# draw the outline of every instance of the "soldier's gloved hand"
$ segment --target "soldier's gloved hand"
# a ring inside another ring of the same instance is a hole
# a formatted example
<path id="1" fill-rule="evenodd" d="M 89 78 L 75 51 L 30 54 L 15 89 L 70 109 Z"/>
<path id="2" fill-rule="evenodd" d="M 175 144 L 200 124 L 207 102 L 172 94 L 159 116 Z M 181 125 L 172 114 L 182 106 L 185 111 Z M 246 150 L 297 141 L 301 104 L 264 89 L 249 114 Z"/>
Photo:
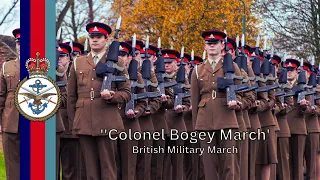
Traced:
<path id="1" fill-rule="evenodd" d="M 311 113 L 314 114 L 316 113 L 316 106 L 311 106 Z"/>
<path id="2" fill-rule="evenodd" d="M 256 100 L 255 103 L 255 107 L 259 107 L 261 103 L 260 100 Z"/>
<path id="3" fill-rule="evenodd" d="M 138 115 L 138 111 L 134 111 L 131 109 L 129 109 L 126 113 L 127 118 L 135 118 L 136 116 L 137 113 Z"/>
<path id="4" fill-rule="evenodd" d="M 299 102 L 300 106 L 303 111 L 307 109 L 307 101 L 308 100 L 304 99 Z"/>
<path id="5" fill-rule="evenodd" d="M 151 112 L 149 111 L 144 111 L 144 113 L 140 116 L 145 116 L 151 114 Z"/>
<path id="6" fill-rule="evenodd" d="M 182 105 L 178 105 L 173 109 L 178 113 L 184 112 L 183 111 L 183 106 Z"/>
<path id="7" fill-rule="evenodd" d="M 163 94 L 162 96 L 161 94 L 161 100 L 162 102 L 166 102 L 168 99 L 168 97 L 167 96 Z"/>
<path id="8" fill-rule="evenodd" d="M 228 108 L 232 110 L 236 110 L 237 106 L 238 106 L 237 101 L 233 100 L 231 101 L 229 101 L 228 104 Z"/>
<path id="9" fill-rule="evenodd" d="M 112 98 L 115 93 L 114 91 L 110 90 L 106 90 L 108 89 L 105 90 L 100 93 L 102 98 L 106 100 L 108 100 L 112 99 Z"/>

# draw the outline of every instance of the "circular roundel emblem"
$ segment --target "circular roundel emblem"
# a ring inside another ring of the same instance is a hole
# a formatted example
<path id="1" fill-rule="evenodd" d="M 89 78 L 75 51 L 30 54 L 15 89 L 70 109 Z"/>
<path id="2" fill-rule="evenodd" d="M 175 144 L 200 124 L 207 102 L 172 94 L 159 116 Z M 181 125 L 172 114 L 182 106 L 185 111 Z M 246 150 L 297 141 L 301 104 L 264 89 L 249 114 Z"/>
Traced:
<path id="1" fill-rule="evenodd" d="M 15 92 L 15 103 L 18 110 L 23 116 L 30 120 L 35 121 L 43 121 L 47 120 L 55 114 L 59 108 L 60 104 L 60 99 L 61 99 L 59 87 L 56 84 L 50 77 L 36 77 L 28 79 L 26 78 L 20 82 Z"/>

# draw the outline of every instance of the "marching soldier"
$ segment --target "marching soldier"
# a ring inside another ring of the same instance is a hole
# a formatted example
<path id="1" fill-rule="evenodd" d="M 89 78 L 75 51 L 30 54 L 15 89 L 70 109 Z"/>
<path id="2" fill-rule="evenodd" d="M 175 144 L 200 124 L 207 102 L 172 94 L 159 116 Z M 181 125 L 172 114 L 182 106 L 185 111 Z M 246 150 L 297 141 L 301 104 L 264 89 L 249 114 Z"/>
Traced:
<path id="1" fill-rule="evenodd" d="M 276 121 L 273 115 L 272 110 L 275 104 L 275 90 L 270 90 L 266 92 L 258 92 L 257 97 L 257 102 L 256 100 L 257 106 L 258 114 L 261 125 L 261 131 L 266 134 L 266 139 L 259 140 L 259 149 L 256 162 L 258 168 L 256 168 L 256 179 L 269 180 L 271 175 L 271 169 L 272 165 L 277 164 L 277 160 L 276 137 Z M 260 81 L 258 83 L 259 87 L 263 87 L 273 84 L 272 79 L 271 81 L 267 80 L 266 82 Z M 268 60 L 263 58 L 262 63 Z M 260 77 L 263 78 L 263 73 L 261 73 Z M 270 73 L 269 76 L 273 76 Z M 262 64 L 261 67 L 264 65 Z"/>
<path id="2" fill-rule="evenodd" d="M 139 122 L 141 129 L 142 132 L 154 132 L 155 128 L 152 119 L 152 115 L 156 113 L 158 110 L 160 106 L 161 102 L 161 98 L 159 97 L 155 97 L 151 98 L 148 98 L 147 106 L 145 110 L 139 119 Z M 139 152 L 137 161 L 136 178 L 138 180 L 150 180 L 152 175 L 151 172 L 152 156 L 154 155 L 151 153 L 140 153 Z M 151 72 L 151 76 L 150 80 L 152 84 L 158 84 L 154 71 L 153 63 L 155 60 L 157 51 L 159 50 L 155 46 L 149 45 L 148 53 L 148 57 L 145 56 L 145 48 L 141 49 L 140 52 L 141 62 L 146 61 L 147 59 L 151 61 L 150 63 L 151 69 L 150 74 Z M 140 140 L 138 145 L 140 148 L 145 147 L 151 147 L 153 144 L 153 140 Z M 148 88 L 148 92 L 154 92 L 158 91 L 157 87 L 151 85 L 146 88 Z M 147 69 L 142 69 L 141 65 L 140 72 L 144 78 L 145 73 L 148 74 L 148 72 L 143 72 Z M 149 110 L 146 109 L 149 107 Z"/>
<path id="3" fill-rule="evenodd" d="M 320 99 L 317 98 L 318 97 L 320 96 L 320 79 L 318 75 L 319 71 L 318 68 L 319 67 L 315 68 L 317 76 L 318 76 L 317 79 L 317 85 L 315 89 L 316 93 L 315 95 L 316 95 L 316 101 L 315 101 L 317 108 L 317 112 L 316 110 L 318 118 L 319 125 L 320 123 L 320 116 L 319 118 L 320 114 Z M 317 152 L 317 158 L 316 177 L 320 177 L 320 144 Z M 319 140 L 320 142 L 320 137 Z"/>
<path id="4" fill-rule="evenodd" d="M 82 150 L 80 145 L 78 136 L 72 134 L 72 122 L 68 120 L 67 109 L 67 102 L 60 104 L 59 114 L 61 114 L 65 129 L 65 132 L 61 134 L 60 139 L 60 156 L 62 175 L 62 180 L 82 180 L 86 179 L 86 174 L 84 160 Z M 67 81 L 67 79 L 72 62 L 69 62 L 69 56 L 71 52 L 72 57 L 75 61 L 79 57 L 83 55 L 84 51 L 84 47 L 79 43 L 73 41 L 73 47 L 69 47 L 70 42 L 66 42 L 65 45 L 60 45 L 60 55 L 59 59 L 58 68 L 56 72 L 58 81 Z M 61 89 L 61 94 L 66 96 L 67 94 L 66 88 Z"/>
<path id="5" fill-rule="evenodd" d="M 202 160 L 199 154 L 192 154 L 186 153 L 184 156 L 184 166 L 185 180 L 202 180 L 206 177 L 204 177 L 203 166 Z M 190 133 L 194 131 L 194 125 L 192 121 L 192 107 L 191 107 L 186 111 L 184 112 L 184 116 L 183 116 L 187 130 Z M 185 146 L 188 147 L 194 148 L 198 148 L 200 147 L 200 143 L 199 142 L 195 143 L 190 143 L 190 139 L 189 139 L 185 141 Z M 184 57 L 188 58 L 187 72 L 187 77 L 190 77 L 190 72 L 191 56 L 189 57 L 186 53 Z M 193 61 L 194 65 L 198 65 L 202 63 L 203 62 L 202 58 L 198 56 L 194 56 L 194 60 Z"/>
<path id="6" fill-rule="evenodd" d="M 133 153 L 133 147 L 138 145 L 138 141 L 126 139 L 127 140 L 119 140 L 118 143 L 120 159 L 120 175 L 119 180 L 135 180 L 136 173 L 137 157 L 137 153 Z M 119 112 L 122 118 L 124 124 L 125 130 L 128 134 L 129 128 L 134 132 L 140 132 L 141 130 L 140 125 L 138 120 L 140 116 L 144 113 L 146 105 L 146 99 L 139 99 L 135 104 L 134 109 L 130 109 L 126 112 L 126 104 L 119 104 Z M 130 71 L 128 68 L 133 68 L 128 64 L 130 64 L 129 55 L 132 51 L 132 48 L 130 44 L 121 41 L 120 45 L 119 58 L 119 62 L 120 66 L 128 69 L 130 75 Z M 138 78 L 136 83 L 143 84 L 143 80 L 141 75 L 138 71 L 138 66 L 137 69 L 130 69 L 133 71 L 135 71 Z M 143 93 L 145 92 L 144 88 L 135 87 L 136 94 Z"/>
<path id="7" fill-rule="evenodd" d="M 157 107 L 153 110 L 152 117 L 153 124 L 155 129 L 155 132 L 159 132 L 159 133 L 163 130 L 166 136 L 167 135 L 169 134 L 167 123 L 165 119 L 165 109 L 164 105 L 166 102 L 168 98 L 167 96 L 168 92 L 167 93 L 168 88 L 165 88 L 165 90 L 164 94 L 161 94 L 161 97 L 160 102 Z M 164 163 L 165 153 L 157 153 L 152 155 L 151 171 L 152 177 L 151 175 L 151 179 L 156 180 L 160 180 L 165 179 L 164 172 Z M 157 77 L 159 76 L 154 73 L 156 73 L 157 63 L 160 67 L 159 63 L 165 63 L 163 62 L 159 62 L 158 59 L 160 51 L 159 47 L 156 50 L 157 57 L 154 56 L 153 59 L 154 64 L 154 68 L 151 73 L 155 76 Z M 156 147 L 160 147 L 164 149 L 166 149 L 166 141 L 162 139 L 158 139 L 153 142 L 153 146 Z M 158 87 L 160 86 L 160 82 L 156 81 L 158 82 Z M 162 64 L 163 66 L 164 68 L 164 64 Z"/>
<path id="8" fill-rule="evenodd" d="M 166 102 L 167 106 L 165 114 L 165 119 L 167 123 L 169 131 L 172 129 L 176 130 L 180 133 L 181 132 L 185 132 L 186 128 L 185 123 L 183 119 L 183 114 L 184 110 L 189 108 L 190 104 L 186 98 L 182 98 L 182 105 L 178 105 L 174 108 L 174 93 L 173 88 L 168 88 L 168 96 L 173 98 L 171 100 Z M 166 179 L 183 179 L 183 154 L 179 153 L 167 153 L 165 156 L 165 160 L 164 167 Z M 167 80 L 170 81 L 176 80 L 177 70 L 177 64 L 180 60 L 178 51 L 166 49 L 162 51 L 163 57 L 165 61 L 165 69 L 168 76 Z M 167 142 L 168 147 L 180 146 L 184 146 L 184 141 L 180 139 L 174 140 L 168 139 Z"/>
<path id="9" fill-rule="evenodd" d="M 256 169 L 256 162 L 259 144 L 259 141 L 255 140 L 254 141 L 250 140 L 249 143 L 249 158 L 248 163 L 249 163 L 248 167 L 249 171 L 249 178 L 250 180 L 254 180 L 256 179 L 255 175 Z M 257 104 L 253 103 L 251 107 L 249 107 L 248 112 L 251 127 L 248 132 L 257 132 L 259 128 L 260 129 L 261 129 L 261 125 L 258 114 L 257 108 Z M 252 59 L 257 56 L 255 53 L 255 49 L 251 48 L 250 54 L 247 58 L 248 64 L 248 74 L 250 81 L 250 85 L 254 85 L 258 82 L 255 82 L 255 75 L 253 71 L 252 63 L 254 62 L 250 59 Z M 252 91 L 253 99 L 256 100 L 257 98 L 257 93 L 256 91 Z M 260 68 L 260 64 L 259 67 L 257 68 Z"/>
<path id="10" fill-rule="evenodd" d="M 240 94 L 241 98 L 242 105 L 240 110 L 236 110 L 237 119 L 240 126 L 239 131 L 241 131 L 246 132 L 250 130 L 251 126 L 250 120 L 249 117 L 248 110 L 255 102 L 254 96 L 252 91 L 248 91 Z M 242 140 L 239 142 L 240 153 L 238 153 L 238 157 L 239 163 L 238 163 L 240 171 L 240 175 L 239 176 L 241 180 L 248 180 L 249 178 L 249 161 L 249 138 L 247 135 L 246 139 Z M 228 38 L 228 45 L 232 52 L 233 57 L 235 57 L 235 55 L 236 43 L 234 39 Z M 251 83 L 249 80 L 248 74 L 245 70 L 241 68 L 241 72 L 244 78 L 243 82 L 245 83 L 246 82 L 249 86 Z M 250 46 L 246 45 L 245 44 L 243 55 L 244 55 L 248 58 L 251 50 Z M 245 68 L 250 69 L 250 68 L 247 63 L 247 67 L 242 67 Z M 242 49 L 240 48 L 240 46 L 238 50 Z"/>
<path id="11" fill-rule="evenodd" d="M 192 74 L 191 83 L 192 112 L 193 120 L 195 122 L 195 130 L 209 132 L 217 132 L 216 135 L 211 143 L 206 139 L 206 141 L 201 141 L 201 147 L 208 149 L 208 147 L 216 146 L 220 148 L 228 148 L 237 147 L 237 143 L 234 139 L 228 140 L 222 140 L 219 135 L 221 130 L 227 130 L 231 129 L 233 132 L 239 128 L 235 112 L 235 109 L 239 109 L 239 101 L 232 101 L 228 104 L 226 98 L 226 93 L 219 92 L 217 86 L 217 77 L 224 77 L 222 65 L 223 56 L 221 54 L 224 47 L 223 40 L 226 36 L 226 34 L 217 30 L 207 30 L 201 34 L 205 41 L 205 49 L 208 54 L 208 60 L 203 64 L 196 66 Z M 203 158 L 205 177 L 215 179 L 233 180 L 238 172 L 235 172 L 235 166 L 237 155 L 233 153 L 223 153 L 221 154 L 209 153 L 205 150 Z M 236 75 L 240 77 L 241 73 L 237 65 L 233 63 Z"/>
<path id="12" fill-rule="evenodd" d="M 290 131 L 287 119 L 287 103 L 289 103 L 289 101 L 290 97 L 284 97 L 285 103 L 281 102 L 281 101 L 280 97 L 276 97 L 276 103 L 274 108 L 274 112 L 275 118 L 277 121 L 279 127 L 279 131 L 277 133 L 277 153 L 278 163 L 276 166 L 276 173 L 271 176 L 273 178 L 277 177 L 279 180 L 290 179 L 289 152 L 289 143 Z M 276 68 L 276 74 L 277 74 L 279 67 L 280 62 L 281 64 L 281 59 L 278 55 L 274 55 L 272 61 L 275 64 Z M 283 90 L 286 92 L 291 88 L 287 84 L 283 84 L 282 86 L 281 84 L 281 90 L 279 88 L 279 91 Z M 277 80 L 278 82 L 279 80 L 279 76 Z M 274 173 L 273 171 L 272 169 L 272 173 Z M 285 75 L 287 74 L 282 74 Z"/>
<path id="13" fill-rule="evenodd" d="M 19 122 L 19 113 L 14 104 L 14 95 L 15 89 L 19 83 L 20 75 L 20 30 L 19 28 L 12 31 L 12 33 L 16 40 L 16 52 L 18 53 L 18 57 L 14 60 L 5 62 L 3 63 L 0 78 L 0 123 L 1 121 L 0 131 L 2 131 L 2 144 L 4 152 L 5 165 L 6 171 L 6 180 L 20 180 L 20 145 Z"/>
<path id="14" fill-rule="evenodd" d="M 307 132 L 305 147 L 305 154 L 304 152 L 306 163 L 306 167 L 305 167 L 307 171 L 306 176 L 307 174 L 307 179 L 317 179 L 316 174 L 316 159 L 317 153 L 319 146 L 319 135 L 320 129 L 318 119 L 316 112 L 316 106 L 312 104 L 314 100 L 312 97 L 314 95 L 308 95 L 310 96 L 306 96 L 306 100 L 308 100 L 310 105 L 313 105 L 305 111 L 305 117 Z M 313 72 L 313 68 L 311 64 L 307 61 L 305 62 L 304 63 L 304 70 L 306 70 L 307 78 L 307 82 L 311 80 L 309 78 Z M 314 86 L 311 84 L 307 84 L 312 86 Z"/>
<path id="15" fill-rule="evenodd" d="M 86 29 L 89 34 L 89 44 L 92 51 L 86 56 L 80 57 L 75 60 L 72 65 L 68 81 L 68 102 L 67 106 L 68 112 L 68 117 L 73 123 L 73 132 L 79 135 L 79 139 L 83 152 L 86 167 L 87 179 L 97 180 L 104 179 L 117 180 L 117 170 L 115 157 L 116 155 L 116 141 L 111 140 L 109 137 L 115 135 L 124 129 L 123 121 L 118 111 L 118 104 L 124 104 L 128 102 L 130 98 L 130 85 L 128 79 L 124 82 L 112 82 L 112 88 L 101 92 L 102 78 L 96 75 L 96 66 L 98 62 L 106 63 L 106 46 L 108 37 L 112 31 L 110 27 L 104 23 L 94 22 L 87 25 Z M 127 70 L 116 71 L 114 75 L 121 76 L 127 75 Z"/>
<path id="16" fill-rule="evenodd" d="M 288 103 L 287 117 L 290 130 L 291 137 L 289 138 L 290 154 L 289 158 L 290 160 L 290 165 L 291 179 L 296 180 L 303 180 L 303 162 L 304 158 L 305 144 L 307 132 L 305 119 L 304 114 L 307 108 L 307 101 L 304 99 L 297 103 L 297 97 L 293 95 Z M 288 71 L 288 77 L 289 85 L 293 86 L 297 86 L 298 73 L 297 69 L 300 65 L 299 61 L 295 59 L 286 59 L 286 67 Z"/>
<path id="17" fill-rule="evenodd" d="M 158 107 L 157 107 L 152 115 L 152 119 L 155 130 L 155 132 L 159 132 L 164 131 L 165 135 L 169 134 L 167 123 L 165 119 L 165 114 L 168 102 L 170 102 L 173 98 L 171 92 L 170 94 L 169 88 L 165 88 L 165 92 L 166 93 L 161 96 L 161 101 L 158 105 L 160 106 Z M 152 155 L 151 174 L 152 174 L 151 179 L 156 180 L 162 180 L 166 178 L 164 172 L 164 168 L 167 168 L 164 164 L 165 153 L 157 153 Z M 156 147 L 160 147 L 164 149 L 166 149 L 166 141 L 161 139 L 160 139 L 153 142 L 153 146 Z M 158 58 L 157 58 L 153 56 L 153 61 L 155 62 L 154 67 L 157 68 L 156 66 Z M 156 53 L 159 53 L 159 49 L 157 49 Z M 168 60 L 164 59 L 164 63 Z M 155 73 L 153 70 L 151 74 Z M 167 80 L 165 75 L 164 79 Z"/>

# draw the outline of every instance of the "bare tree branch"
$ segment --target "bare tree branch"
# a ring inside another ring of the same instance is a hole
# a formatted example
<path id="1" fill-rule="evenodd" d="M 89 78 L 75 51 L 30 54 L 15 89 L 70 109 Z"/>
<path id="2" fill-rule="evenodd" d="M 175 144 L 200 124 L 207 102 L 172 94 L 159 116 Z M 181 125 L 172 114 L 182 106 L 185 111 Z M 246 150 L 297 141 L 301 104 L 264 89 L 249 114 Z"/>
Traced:
<path id="1" fill-rule="evenodd" d="M 19 0 L 14 0 L 11 6 L 8 11 L 4 16 L 0 22 L 0 26 L 3 24 L 9 15 L 13 10 L 16 6 L 18 4 Z"/>

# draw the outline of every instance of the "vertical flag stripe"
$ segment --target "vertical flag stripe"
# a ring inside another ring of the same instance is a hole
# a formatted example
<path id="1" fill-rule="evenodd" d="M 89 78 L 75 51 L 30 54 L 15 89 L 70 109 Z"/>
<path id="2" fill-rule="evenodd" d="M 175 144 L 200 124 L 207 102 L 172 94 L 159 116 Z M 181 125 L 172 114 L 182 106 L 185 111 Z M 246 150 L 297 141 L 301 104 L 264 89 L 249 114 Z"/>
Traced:
<path id="1" fill-rule="evenodd" d="M 55 34 L 56 27 L 55 22 L 56 19 L 55 14 L 55 1 L 51 0 L 46 0 L 45 4 L 46 8 L 45 13 L 45 25 L 46 31 L 45 38 L 46 56 L 50 61 L 50 68 L 48 74 L 51 78 L 55 80 L 56 76 L 55 77 L 56 67 Z M 45 138 L 46 146 L 45 156 L 46 160 L 46 171 L 45 177 L 46 175 L 46 180 L 56 180 L 56 164 L 59 164 L 59 162 L 56 162 L 56 115 L 51 118 L 45 122 L 46 126 Z"/>
<path id="2" fill-rule="evenodd" d="M 20 28 L 21 36 L 20 41 L 21 43 L 20 48 L 21 46 L 20 53 L 20 78 L 21 80 L 28 76 L 28 73 L 26 68 L 25 67 L 25 63 L 30 56 L 30 1 L 28 0 L 22 0 L 24 1 L 20 1 L 20 7 L 24 7 L 20 9 L 20 24 L 21 24 Z M 23 180 L 30 180 L 30 121 L 21 115 L 19 117 L 20 143 L 20 179 Z"/>
<path id="3" fill-rule="evenodd" d="M 46 57 L 45 50 L 45 0 L 30 0 L 30 38 L 30 51 L 31 57 L 35 57 L 36 53 L 39 52 L 40 54 L 40 58 Z M 31 180 L 45 180 L 45 122 L 31 122 L 30 128 L 31 134 L 30 132 L 30 136 L 31 154 L 30 152 L 31 160 Z"/>

